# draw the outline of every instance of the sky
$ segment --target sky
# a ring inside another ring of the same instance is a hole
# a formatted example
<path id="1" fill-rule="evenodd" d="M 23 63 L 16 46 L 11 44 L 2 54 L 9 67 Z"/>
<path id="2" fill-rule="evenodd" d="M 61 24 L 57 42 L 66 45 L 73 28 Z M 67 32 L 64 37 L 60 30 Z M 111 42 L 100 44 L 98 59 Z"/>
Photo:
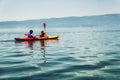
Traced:
<path id="1" fill-rule="evenodd" d="M 68 16 L 87 16 L 94 15 L 111 14 L 120 14 L 120 0 L 0 0 L 0 21 L 19 21 L 32 19 L 36 19 L 51 18 L 70 17 Z"/>

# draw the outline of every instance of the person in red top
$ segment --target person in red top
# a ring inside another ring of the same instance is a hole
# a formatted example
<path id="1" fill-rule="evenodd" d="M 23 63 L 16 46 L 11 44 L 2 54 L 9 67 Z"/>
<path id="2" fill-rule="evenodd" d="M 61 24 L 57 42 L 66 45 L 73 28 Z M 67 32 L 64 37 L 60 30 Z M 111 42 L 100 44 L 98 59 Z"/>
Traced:
<path id="1" fill-rule="evenodd" d="M 45 37 L 45 32 L 42 30 L 40 34 L 40 37 Z"/>

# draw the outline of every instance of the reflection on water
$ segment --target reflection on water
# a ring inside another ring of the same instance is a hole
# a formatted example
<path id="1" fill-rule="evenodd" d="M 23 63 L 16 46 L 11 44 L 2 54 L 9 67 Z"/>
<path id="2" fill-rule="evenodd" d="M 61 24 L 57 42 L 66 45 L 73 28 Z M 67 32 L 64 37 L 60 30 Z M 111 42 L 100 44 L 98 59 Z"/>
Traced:
<path id="1" fill-rule="evenodd" d="M 36 53 L 34 54 L 38 53 L 42 53 L 43 57 L 45 61 L 43 62 L 46 62 L 46 55 L 45 57 L 46 51 L 46 47 L 49 46 L 53 46 L 51 45 L 57 46 L 58 44 L 58 40 L 42 40 L 38 41 L 15 41 L 15 46 L 20 49 L 24 49 L 24 50 L 28 52 L 26 53 Z"/>

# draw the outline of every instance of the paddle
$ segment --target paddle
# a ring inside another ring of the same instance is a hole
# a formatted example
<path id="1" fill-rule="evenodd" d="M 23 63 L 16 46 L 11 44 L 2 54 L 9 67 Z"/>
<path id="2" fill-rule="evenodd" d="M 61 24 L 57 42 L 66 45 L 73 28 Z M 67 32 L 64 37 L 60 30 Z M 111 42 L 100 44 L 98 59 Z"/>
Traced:
<path id="1" fill-rule="evenodd" d="M 28 34 L 26 33 L 25 32 L 24 37 L 28 37 Z M 38 37 L 40 35 L 34 35 L 36 36 L 32 36 L 34 37 Z"/>
<path id="2" fill-rule="evenodd" d="M 29 35 L 25 33 L 24 36 L 27 37 Z"/>
<path id="3" fill-rule="evenodd" d="M 43 23 L 44 31 L 46 31 L 46 23 Z"/>
<path id="4" fill-rule="evenodd" d="M 43 23 L 43 24 L 45 35 L 47 35 L 46 30 L 46 23 Z"/>

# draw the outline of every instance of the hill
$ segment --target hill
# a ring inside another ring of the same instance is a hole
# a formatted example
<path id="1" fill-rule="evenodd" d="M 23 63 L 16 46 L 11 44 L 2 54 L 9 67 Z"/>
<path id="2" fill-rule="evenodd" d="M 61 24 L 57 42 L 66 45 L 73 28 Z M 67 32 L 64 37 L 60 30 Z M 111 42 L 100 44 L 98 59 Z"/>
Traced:
<path id="1" fill-rule="evenodd" d="M 46 22 L 48 28 L 49 27 L 88 27 L 97 26 L 95 27 L 100 26 L 110 26 L 108 27 L 113 26 L 120 26 L 120 21 L 119 23 L 120 19 L 120 14 L 107 14 L 105 15 L 90 16 L 76 17 L 69 17 L 57 18 L 41 19 L 32 20 L 18 21 L 8 21 L 0 22 L 0 26 L 1 28 L 10 27 L 17 27 L 15 26 L 19 27 L 17 26 L 21 27 L 19 26 L 26 27 L 38 27 L 42 26 L 42 23 L 45 22 Z"/>

